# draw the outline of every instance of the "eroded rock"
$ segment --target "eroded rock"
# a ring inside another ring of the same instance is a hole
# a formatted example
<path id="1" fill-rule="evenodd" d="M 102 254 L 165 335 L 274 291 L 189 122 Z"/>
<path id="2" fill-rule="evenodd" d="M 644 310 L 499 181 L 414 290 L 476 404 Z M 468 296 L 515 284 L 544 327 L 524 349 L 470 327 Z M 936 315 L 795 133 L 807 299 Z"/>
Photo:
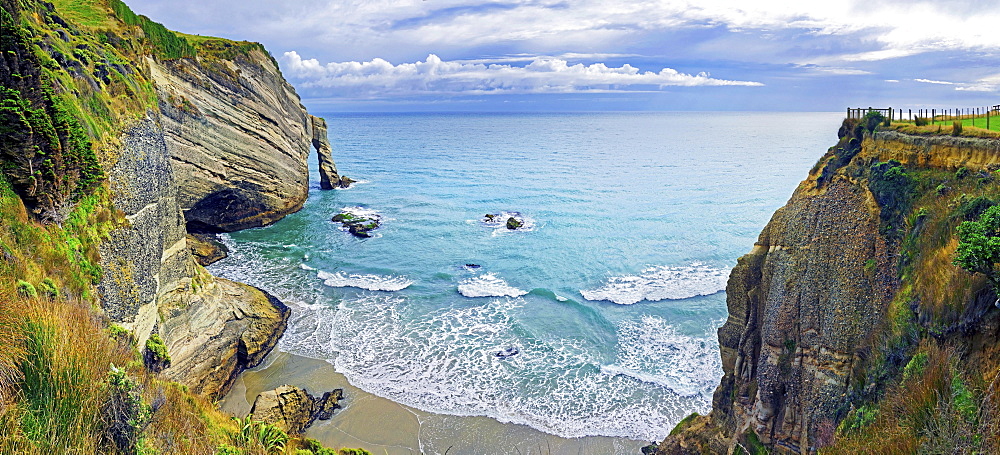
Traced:
<path id="1" fill-rule="evenodd" d="M 331 418 L 335 409 L 340 409 L 339 401 L 343 398 L 343 389 L 337 389 L 325 393 L 319 398 L 312 396 L 304 389 L 289 385 L 283 385 L 278 388 L 260 393 L 255 399 L 250 412 L 255 419 L 273 424 L 292 434 L 302 433 L 307 428 L 316 420 L 327 420 Z"/>
<path id="2" fill-rule="evenodd" d="M 214 234 L 195 233 L 187 234 L 187 245 L 197 263 L 202 266 L 207 266 L 227 257 L 228 257 L 228 249 Z"/>

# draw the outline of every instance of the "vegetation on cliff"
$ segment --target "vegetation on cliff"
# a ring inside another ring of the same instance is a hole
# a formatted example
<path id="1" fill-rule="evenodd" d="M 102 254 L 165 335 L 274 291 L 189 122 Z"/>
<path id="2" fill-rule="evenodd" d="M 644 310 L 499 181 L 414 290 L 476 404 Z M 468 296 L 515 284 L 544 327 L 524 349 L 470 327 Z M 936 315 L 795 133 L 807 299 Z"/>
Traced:
<path id="1" fill-rule="evenodd" d="M 259 44 L 204 38 L 193 42 L 132 11 L 119 0 L 72 1 L 0 0 L 0 453 L 191 453 L 195 454 L 336 453 L 252 419 L 238 421 L 218 411 L 214 403 L 155 373 L 171 361 L 164 341 L 154 334 L 141 348 L 131 332 L 111 322 L 102 312 L 96 285 L 102 278 L 99 247 L 114 229 L 131 223 L 113 204 L 107 171 L 116 160 L 122 132 L 140 119 L 158 112 L 160 104 L 143 59 L 236 58 L 251 51 L 267 53 Z"/>

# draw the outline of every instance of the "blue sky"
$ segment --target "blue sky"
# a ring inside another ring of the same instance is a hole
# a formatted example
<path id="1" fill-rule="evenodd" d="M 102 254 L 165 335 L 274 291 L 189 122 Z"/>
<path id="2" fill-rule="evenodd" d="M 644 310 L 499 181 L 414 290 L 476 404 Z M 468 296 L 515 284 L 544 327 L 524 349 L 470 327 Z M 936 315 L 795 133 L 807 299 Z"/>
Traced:
<path id="1" fill-rule="evenodd" d="M 130 0 L 130 7 L 178 31 L 262 42 L 278 60 L 286 77 L 295 85 L 307 107 L 316 112 L 355 111 L 594 111 L 617 110 L 736 110 L 839 111 L 849 106 L 954 108 L 1000 104 L 1000 3 L 966 0 L 910 1 L 831 1 L 661 0 L 519 0 L 486 2 L 466 0 L 288 0 L 281 2 L 258 0 Z"/>

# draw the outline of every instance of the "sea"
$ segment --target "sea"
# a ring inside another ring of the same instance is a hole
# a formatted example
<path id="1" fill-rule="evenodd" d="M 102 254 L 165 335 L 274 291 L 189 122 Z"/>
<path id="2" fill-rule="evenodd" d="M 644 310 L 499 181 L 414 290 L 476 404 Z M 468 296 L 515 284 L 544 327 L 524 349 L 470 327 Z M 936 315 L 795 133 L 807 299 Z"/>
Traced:
<path id="1" fill-rule="evenodd" d="M 217 275 L 257 285 L 278 297 L 293 309 L 288 328 L 279 345 L 279 350 L 328 361 L 355 386 L 373 394 L 425 411 L 460 416 L 482 416 L 525 425 L 560 437 L 607 436 L 649 441 L 662 439 L 679 420 L 693 412 L 707 413 L 722 372 L 716 332 L 727 316 L 725 285 L 736 259 L 749 251 L 774 210 L 782 206 L 816 161 L 835 141 L 841 113 L 681 113 L 469 114 L 335 114 L 326 116 L 338 171 L 358 181 L 348 189 L 321 191 L 315 158 L 311 158 L 311 185 L 305 207 L 271 226 L 222 235 L 231 255 L 208 268 Z M 378 216 L 382 222 L 371 238 L 356 238 L 330 217 L 342 212 Z M 504 222 L 513 216 L 524 225 L 510 231 Z"/>

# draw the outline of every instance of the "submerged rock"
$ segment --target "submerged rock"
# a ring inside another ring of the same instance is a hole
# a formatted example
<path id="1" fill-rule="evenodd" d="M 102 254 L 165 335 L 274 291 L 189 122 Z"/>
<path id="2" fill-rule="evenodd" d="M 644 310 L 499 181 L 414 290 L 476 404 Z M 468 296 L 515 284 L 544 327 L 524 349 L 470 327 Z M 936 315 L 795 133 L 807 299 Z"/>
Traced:
<path id="1" fill-rule="evenodd" d="M 264 421 L 277 426 L 289 433 L 294 434 L 302 433 L 307 428 L 316 420 L 329 420 L 335 410 L 341 408 L 339 402 L 343 397 L 343 389 L 337 389 L 324 393 L 320 398 L 316 398 L 301 388 L 289 385 L 283 385 L 278 388 L 260 393 L 255 399 L 250 412 L 256 420 Z"/>

